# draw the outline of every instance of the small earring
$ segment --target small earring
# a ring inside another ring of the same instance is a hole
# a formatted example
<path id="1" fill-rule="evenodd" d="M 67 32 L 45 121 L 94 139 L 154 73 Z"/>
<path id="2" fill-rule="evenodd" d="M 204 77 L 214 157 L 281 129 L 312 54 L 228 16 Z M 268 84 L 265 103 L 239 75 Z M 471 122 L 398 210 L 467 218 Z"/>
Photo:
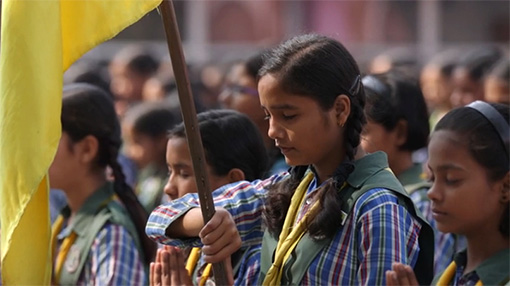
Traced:
<path id="1" fill-rule="evenodd" d="M 340 124 L 341 128 L 344 128 L 345 124 L 345 122 L 343 122 Z"/>

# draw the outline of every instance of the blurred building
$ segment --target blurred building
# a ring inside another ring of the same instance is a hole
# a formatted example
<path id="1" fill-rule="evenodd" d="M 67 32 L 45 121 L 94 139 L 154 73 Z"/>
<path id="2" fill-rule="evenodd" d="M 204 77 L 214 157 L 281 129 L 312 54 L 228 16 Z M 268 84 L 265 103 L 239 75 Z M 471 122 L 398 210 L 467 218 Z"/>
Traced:
<path id="1" fill-rule="evenodd" d="M 468 0 L 444 1 L 437 0 L 405 1 L 389 1 L 301 0 L 297 1 L 285 0 L 175 0 L 174 5 L 178 20 L 187 61 L 191 63 L 204 63 L 212 60 L 223 61 L 243 57 L 263 48 L 270 47 L 291 36 L 305 32 L 317 32 L 338 38 L 353 53 L 362 67 L 376 55 L 386 52 L 423 61 L 436 52 L 449 47 L 494 43 L 509 51 L 510 31 L 510 1 Z M 130 42 L 145 42 L 153 46 L 155 51 L 163 57 L 168 55 L 166 47 L 162 22 L 157 11 L 153 11 L 137 23 L 124 31 L 112 40 L 102 45 L 85 56 L 93 58 L 108 58 L 122 46 Z"/>

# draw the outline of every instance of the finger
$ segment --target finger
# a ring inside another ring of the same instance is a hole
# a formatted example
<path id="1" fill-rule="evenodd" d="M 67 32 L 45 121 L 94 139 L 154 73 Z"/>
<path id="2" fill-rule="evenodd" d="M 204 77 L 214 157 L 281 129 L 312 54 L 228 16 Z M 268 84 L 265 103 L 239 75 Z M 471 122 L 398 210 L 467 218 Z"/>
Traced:
<path id="1" fill-rule="evenodd" d="M 386 285 L 389 286 L 398 286 L 396 279 L 396 274 L 395 272 L 391 270 L 387 270 L 385 273 L 386 277 Z"/>
<path id="2" fill-rule="evenodd" d="M 169 253 L 170 274 L 170 279 L 171 285 L 181 285 L 181 281 L 180 277 L 179 268 L 176 252 L 174 248 L 171 248 L 168 253 Z"/>
<path id="3" fill-rule="evenodd" d="M 174 285 L 175 284 L 171 284 L 171 269 L 170 271 L 171 265 L 170 260 L 169 255 L 170 257 L 169 251 L 165 248 L 163 248 L 161 252 L 161 258 L 162 256 L 161 263 L 161 273 L 162 271 L 161 277 L 162 285 L 166 286 L 170 285 Z"/>
<path id="4" fill-rule="evenodd" d="M 242 243 L 241 239 L 236 229 L 228 231 L 230 233 L 224 233 L 219 239 L 208 245 L 204 245 L 202 249 L 202 253 L 204 254 L 204 259 L 209 263 L 215 263 L 226 259 L 241 247 Z"/>
<path id="5" fill-rule="evenodd" d="M 156 262 L 155 264 L 154 262 L 154 276 L 153 285 L 156 286 L 162 286 L 163 284 L 162 285 L 161 274 L 162 276 L 161 264 Z"/>
<path id="6" fill-rule="evenodd" d="M 155 281 L 154 283 L 155 276 L 155 272 L 154 274 L 155 268 L 155 264 L 156 263 L 152 262 L 150 264 L 149 280 L 150 286 L 155 286 Z"/>
<path id="7" fill-rule="evenodd" d="M 408 279 L 410 284 L 408 285 L 419 285 L 419 284 L 413 270 L 409 265 L 405 265 L 404 268 L 404 269 L 407 274 Z"/>
<path id="8" fill-rule="evenodd" d="M 407 276 L 407 272 L 406 272 L 403 264 L 399 263 L 394 266 L 394 269 L 396 273 L 397 279 L 397 283 L 398 281 L 399 285 L 410 285 L 410 282 Z"/>

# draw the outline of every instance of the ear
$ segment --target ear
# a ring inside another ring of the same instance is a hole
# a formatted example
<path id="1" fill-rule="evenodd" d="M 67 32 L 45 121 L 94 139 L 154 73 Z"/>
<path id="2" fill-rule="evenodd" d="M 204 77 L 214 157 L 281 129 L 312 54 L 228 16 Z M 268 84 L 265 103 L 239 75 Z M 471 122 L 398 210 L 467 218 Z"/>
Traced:
<path id="1" fill-rule="evenodd" d="M 227 175 L 230 184 L 231 183 L 232 183 L 240 181 L 245 180 L 245 176 L 244 172 L 240 169 L 236 168 L 232 168 Z"/>
<path id="2" fill-rule="evenodd" d="M 395 134 L 396 143 L 399 147 L 405 144 L 407 140 L 408 136 L 408 122 L 403 119 L 399 119 L 393 131 Z"/>
<path id="3" fill-rule="evenodd" d="M 99 143 L 96 137 L 92 135 L 89 135 L 85 137 L 77 144 L 76 145 L 76 149 L 79 154 L 78 154 L 81 162 L 85 164 L 88 164 L 95 160 L 99 150 Z"/>
<path id="4" fill-rule="evenodd" d="M 503 203 L 508 203 L 510 200 L 510 172 L 507 172 L 507 173 L 505 176 L 502 180 L 501 195 L 500 202 Z"/>
<path id="5" fill-rule="evenodd" d="M 336 119 L 337 125 L 341 127 L 344 127 L 350 114 L 351 110 L 351 103 L 350 99 L 347 95 L 343 94 L 337 96 L 334 103 L 334 108 Z"/>

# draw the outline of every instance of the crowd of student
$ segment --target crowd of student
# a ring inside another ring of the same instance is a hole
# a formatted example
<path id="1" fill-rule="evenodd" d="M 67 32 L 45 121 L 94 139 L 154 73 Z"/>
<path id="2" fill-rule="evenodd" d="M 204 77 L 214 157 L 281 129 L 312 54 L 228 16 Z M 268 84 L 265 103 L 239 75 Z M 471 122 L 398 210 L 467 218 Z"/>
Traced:
<path id="1" fill-rule="evenodd" d="M 208 176 L 217 211 L 207 224 L 202 220 L 195 179 L 171 69 L 144 49 L 130 47 L 115 56 L 105 70 L 78 62 L 67 74 L 62 109 L 62 138 L 49 174 L 52 191 L 54 284 L 86 285 L 214 285 L 211 263 L 225 262 L 229 284 L 240 285 L 502 285 L 510 282 L 509 230 L 510 170 L 509 141 L 510 57 L 497 49 L 485 48 L 462 54 L 450 51 L 436 55 L 422 67 L 419 77 L 397 66 L 379 73 L 364 72 L 343 45 L 330 37 L 305 33 L 247 59 L 232 63 L 222 72 L 217 68 L 201 75 L 210 79 L 192 82 Z"/>

